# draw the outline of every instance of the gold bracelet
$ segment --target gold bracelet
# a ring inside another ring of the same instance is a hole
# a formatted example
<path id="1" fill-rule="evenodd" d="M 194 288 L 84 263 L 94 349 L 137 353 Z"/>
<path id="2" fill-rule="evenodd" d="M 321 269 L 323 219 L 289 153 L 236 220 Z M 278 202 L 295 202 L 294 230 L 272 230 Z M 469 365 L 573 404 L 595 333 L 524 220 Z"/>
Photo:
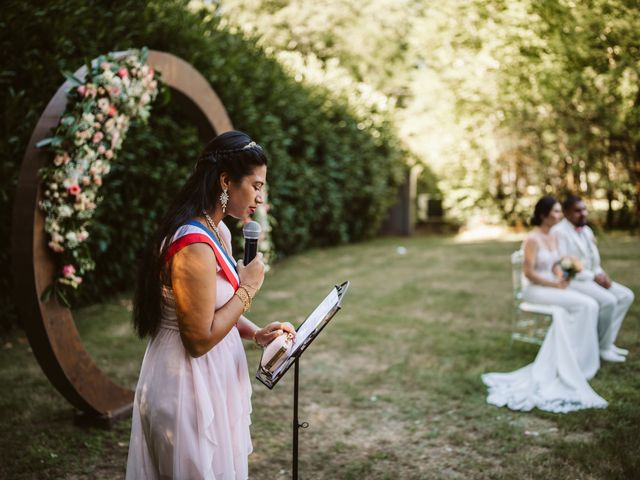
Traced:
<path id="1" fill-rule="evenodd" d="M 257 334 L 259 330 L 260 329 L 256 329 L 253 333 L 252 338 L 253 338 L 253 342 L 259 347 L 263 347 L 262 346 L 257 340 Z"/>
<path id="2" fill-rule="evenodd" d="M 249 300 L 249 304 L 250 306 L 255 295 L 255 290 L 253 293 L 251 287 L 247 287 L 249 286 L 242 284 L 237 288 L 242 289 L 246 292 Z"/>
<path id="3" fill-rule="evenodd" d="M 247 312 L 250 309 L 252 300 L 249 294 L 244 286 L 240 285 L 234 294 L 240 299 L 243 304 L 243 313 Z"/>
<path id="4" fill-rule="evenodd" d="M 242 284 L 238 286 L 240 287 L 238 288 L 243 288 L 247 293 L 249 296 L 251 300 L 255 297 L 256 290 L 248 285 L 244 284 Z"/>

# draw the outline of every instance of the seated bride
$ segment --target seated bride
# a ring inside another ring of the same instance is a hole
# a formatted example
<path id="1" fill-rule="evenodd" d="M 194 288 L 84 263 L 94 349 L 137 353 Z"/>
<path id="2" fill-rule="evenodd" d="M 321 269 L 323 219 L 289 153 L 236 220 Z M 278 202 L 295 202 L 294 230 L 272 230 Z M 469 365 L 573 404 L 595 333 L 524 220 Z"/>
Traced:
<path id="1" fill-rule="evenodd" d="M 588 408 L 606 408 L 607 402 L 594 391 L 587 381 L 595 375 L 599 368 L 599 353 L 597 328 L 598 316 L 598 304 L 591 298 L 576 291 L 567 289 L 572 274 L 581 267 L 575 259 L 561 258 L 555 238 L 550 232 L 551 227 L 560 221 L 562 215 L 561 206 L 553 197 L 545 196 L 537 202 L 531 222 L 534 227 L 523 243 L 524 255 L 523 271 L 525 278 L 522 298 L 528 302 L 553 306 L 553 320 L 534 362 L 514 372 L 483 374 L 482 379 L 489 391 L 487 402 L 497 406 L 506 406 L 513 410 L 529 411 L 534 408 L 552 412 L 566 412 Z"/>

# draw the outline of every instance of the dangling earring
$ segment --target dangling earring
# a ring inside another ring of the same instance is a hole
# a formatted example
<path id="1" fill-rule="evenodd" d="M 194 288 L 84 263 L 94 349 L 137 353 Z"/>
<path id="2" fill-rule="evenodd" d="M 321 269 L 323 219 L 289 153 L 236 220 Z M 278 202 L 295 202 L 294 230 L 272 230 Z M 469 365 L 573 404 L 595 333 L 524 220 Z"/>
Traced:
<path id="1" fill-rule="evenodd" d="M 222 208 L 223 214 L 226 212 L 226 208 L 228 203 L 229 197 L 228 192 L 227 194 L 227 189 L 225 188 L 219 197 Z"/>

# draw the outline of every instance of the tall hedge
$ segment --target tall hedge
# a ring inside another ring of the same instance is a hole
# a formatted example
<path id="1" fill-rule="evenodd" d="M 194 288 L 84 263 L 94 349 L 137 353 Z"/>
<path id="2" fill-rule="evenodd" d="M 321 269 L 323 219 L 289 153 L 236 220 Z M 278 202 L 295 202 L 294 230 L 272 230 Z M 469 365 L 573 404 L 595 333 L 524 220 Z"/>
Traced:
<path id="1" fill-rule="evenodd" d="M 313 86 L 298 82 L 254 41 L 226 29 L 214 11 L 189 9 L 187 0 L 167 0 L 147 2 L 70 0 L 54 2 L 5 2 L 0 23 L 0 47 L 3 53 L 3 70 L 0 76 L 0 103 L 2 107 L 0 153 L 0 264 L 4 265 L 0 278 L 0 309 L 4 326 L 11 323 L 9 248 L 12 205 L 20 164 L 30 135 L 45 106 L 63 80 L 61 70 L 74 70 L 85 61 L 102 53 L 143 46 L 173 53 L 191 63 L 208 79 L 224 103 L 236 128 L 246 131 L 267 148 L 271 158 L 268 177 L 274 222 L 273 239 L 278 254 L 291 254 L 312 246 L 330 245 L 364 239 L 375 233 L 394 195 L 404 154 L 388 119 L 363 122 L 362 108 L 331 92 L 331 85 Z M 89 241 L 98 267 L 83 286 L 82 301 L 93 301 L 131 286 L 137 258 L 159 215 L 191 169 L 200 145 L 195 133 L 179 110 L 165 98 L 155 104 L 149 127 L 133 126 L 120 157 L 102 188 L 106 199 L 98 209 Z"/>

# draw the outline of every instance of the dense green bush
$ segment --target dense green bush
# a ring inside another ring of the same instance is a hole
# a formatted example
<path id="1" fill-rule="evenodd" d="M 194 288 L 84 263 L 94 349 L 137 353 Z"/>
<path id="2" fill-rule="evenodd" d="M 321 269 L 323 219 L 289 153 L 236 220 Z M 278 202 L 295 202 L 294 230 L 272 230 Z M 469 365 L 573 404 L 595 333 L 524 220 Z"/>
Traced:
<path id="1" fill-rule="evenodd" d="M 273 58 L 265 53 L 254 41 L 223 28 L 220 18 L 209 10 L 191 10 L 186 1 L 176 0 L 151 2 L 70 0 L 38 3 L 13 1 L 5 5 L 0 23 L 0 46 L 3 52 L 3 70 L 0 76 L 0 103 L 3 111 L 0 144 L 0 261 L 5 267 L 0 278 L 0 305 L 5 325 L 9 324 L 11 279 L 8 267 L 12 203 L 20 163 L 30 135 L 41 112 L 63 80 L 60 70 L 75 70 L 81 63 L 102 53 L 143 46 L 170 52 L 193 64 L 209 80 L 226 107 L 236 128 L 247 132 L 265 146 L 271 157 L 269 180 L 271 210 L 274 220 L 273 240 L 278 254 L 289 254 L 312 246 L 329 245 L 367 238 L 376 231 L 394 195 L 404 154 L 388 120 L 378 114 L 375 121 L 363 122 L 362 105 L 351 105 L 343 96 L 331 94 L 331 86 L 314 86 L 297 81 Z M 188 173 L 200 145 L 195 132 L 174 105 L 162 101 L 155 105 L 149 127 L 133 127 L 118 161 L 102 187 L 106 201 L 98 208 L 90 239 L 97 267 L 82 289 L 85 302 L 130 286 L 137 257 L 156 219 Z"/>

